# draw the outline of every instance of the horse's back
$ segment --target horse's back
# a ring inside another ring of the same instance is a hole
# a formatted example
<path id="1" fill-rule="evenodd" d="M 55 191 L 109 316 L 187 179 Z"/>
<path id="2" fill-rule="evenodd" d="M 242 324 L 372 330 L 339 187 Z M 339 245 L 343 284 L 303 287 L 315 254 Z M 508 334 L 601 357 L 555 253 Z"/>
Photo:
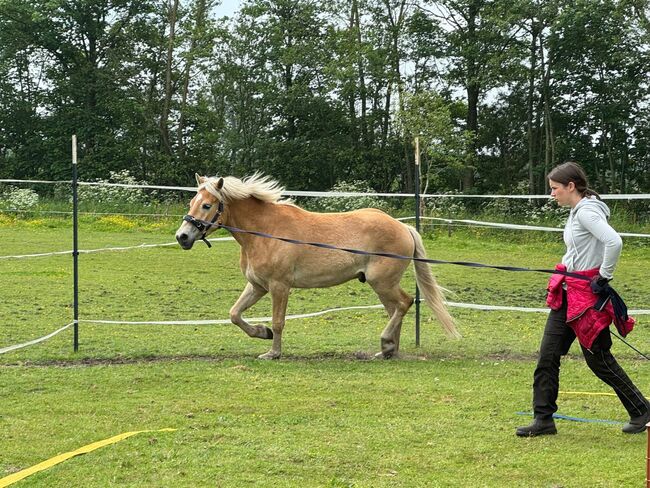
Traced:
<path id="1" fill-rule="evenodd" d="M 400 222 L 381 210 L 376 208 L 366 208 L 343 212 L 314 212 L 306 210 L 292 204 L 288 209 L 294 214 L 293 217 L 296 221 L 302 220 L 307 222 L 312 221 L 335 225 L 339 222 L 356 221 L 374 222 L 385 225 L 389 223 L 393 223 L 400 224 Z"/>
<path id="2" fill-rule="evenodd" d="M 332 213 L 325 213 L 311 212 L 298 207 L 292 206 L 285 222 L 293 228 L 292 235 L 296 232 L 301 235 L 303 240 L 307 240 L 315 242 L 323 242 L 344 247 L 350 247 L 375 252 L 387 252 L 412 254 L 414 243 L 407 226 L 379 209 L 373 208 L 366 208 L 348 212 Z"/>

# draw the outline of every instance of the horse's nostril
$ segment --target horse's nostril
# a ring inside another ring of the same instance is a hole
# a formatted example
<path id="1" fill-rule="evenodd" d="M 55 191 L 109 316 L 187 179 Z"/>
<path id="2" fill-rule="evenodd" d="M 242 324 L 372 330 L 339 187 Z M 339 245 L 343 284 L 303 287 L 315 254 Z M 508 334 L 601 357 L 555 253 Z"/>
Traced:
<path id="1" fill-rule="evenodd" d="M 188 239 L 188 235 L 185 233 L 183 233 L 179 235 L 178 238 L 179 241 L 187 241 Z"/>

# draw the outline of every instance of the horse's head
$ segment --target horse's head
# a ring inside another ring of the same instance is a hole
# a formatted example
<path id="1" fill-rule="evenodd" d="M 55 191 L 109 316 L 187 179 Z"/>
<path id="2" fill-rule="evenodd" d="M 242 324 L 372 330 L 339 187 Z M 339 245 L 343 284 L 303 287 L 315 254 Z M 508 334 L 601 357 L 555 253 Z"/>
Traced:
<path id="1" fill-rule="evenodd" d="M 187 250 L 191 249 L 196 240 L 204 240 L 210 248 L 210 245 L 206 238 L 217 226 L 215 223 L 223 211 L 223 203 L 218 194 L 219 190 L 223 187 L 223 178 L 219 178 L 216 182 L 209 182 L 208 178 L 200 176 L 196 174 L 196 180 L 198 185 L 198 189 L 196 194 L 190 202 L 190 208 L 181 225 L 176 233 L 176 238 L 183 249 Z"/>

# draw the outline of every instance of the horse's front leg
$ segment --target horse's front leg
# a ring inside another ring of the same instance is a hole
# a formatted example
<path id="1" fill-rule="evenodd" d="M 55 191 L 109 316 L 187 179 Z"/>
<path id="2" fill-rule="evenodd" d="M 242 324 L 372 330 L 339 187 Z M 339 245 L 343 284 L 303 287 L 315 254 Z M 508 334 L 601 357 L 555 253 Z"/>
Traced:
<path id="1" fill-rule="evenodd" d="M 266 339 L 271 339 L 274 333 L 267 327 L 260 325 L 255 326 L 251 325 L 242 317 L 242 313 L 259 301 L 268 291 L 258 286 L 248 283 L 237 301 L 230 310 L 230 318 L 233 323 L 238 326 L 251 337 Z"/>
<path id="2" fill-rule="evenodd" d="M 279 286 L 275 286 L 271 287 L 272 305 L 273 310 L 272 317 L 273 343 L 271 350 L 262 355 L 258 356 L 259 359 L 279 359 L 281 355 L 281 350 L 282 334 L 284 326 L 289 293 L 289 288 L 283 285 Z"/>

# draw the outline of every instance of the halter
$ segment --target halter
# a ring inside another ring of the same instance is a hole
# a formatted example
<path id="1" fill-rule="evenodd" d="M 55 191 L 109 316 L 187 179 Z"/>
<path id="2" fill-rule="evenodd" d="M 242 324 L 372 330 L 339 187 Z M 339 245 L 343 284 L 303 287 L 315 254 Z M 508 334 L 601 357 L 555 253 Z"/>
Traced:
<path id="1" fill-rule="evenodd" d="M 210 222 L 198 219 L 188 214 L 183 217 L 183 221 L 189 222 L 191 224 L 200 232 L 203 232 L 200 240 L 204 241 L 209 248 L 213 247 L 212 246 L 206 237 L 207 232 L 213 227 L 219 227 L 222 224 L 218 221 L 216 226 L 214 224 L 217 220 L 222 214 L 224 210 L 224 206 L 222 201 L 220 199 L 218 206 L 217 211 L 213 217 Z"/>

